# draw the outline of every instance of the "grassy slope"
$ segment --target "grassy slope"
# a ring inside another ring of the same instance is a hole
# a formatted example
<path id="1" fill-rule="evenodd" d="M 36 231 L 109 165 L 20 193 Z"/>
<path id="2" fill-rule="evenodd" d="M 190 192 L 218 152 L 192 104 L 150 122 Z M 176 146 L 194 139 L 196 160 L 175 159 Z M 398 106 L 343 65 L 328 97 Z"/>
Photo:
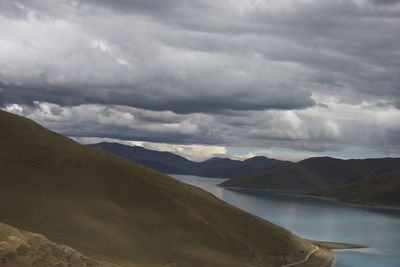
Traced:
<path id="1" fill-rule="evenodd" d="M 400 158 L 388 158 L 366 159 L 356 159 L 344 160 L 327 157 L 321 157 L 317 158 L 311 158 L 303 160 L 299 164 L 322 178 L 325 181 L 331 185 L 338 185 L 356 182 L 363 180 L 392 171 L 400 169 Z"/>
<path id="2" fill-rule="evenodd" d="M 218 158 L 209 160 L 200 163 L 200 167 L 201 171 L 196 174 L 198 175 L 207 177 L 232 178 L 244 175 L 258 171 L 278 163 L 280 161 L 263 157 L 258 156 L 242 161 Z M 230 165 L 229 162 L 235 163 Z"/>
<path id="3" fill-rule="evenodd" d="M 391 158 L 356 160 L 344 160 L 326 157 L 321 157 L 317 158 L 311 158 L 295 163 L 291 163 L 287 162 L 278 164 L 269 168 L 244 176 L 233 179 L 224 183 L 223 186 L 260 188 L 303 191 L 313 191 L 364 180 L 383 173 L 400 169 L 400 158 Z"/>
<path id="4" fill-rule="evenodd" d="M 224 186 L 258 188 L 264 188 L 282 190 L 292 190 L 305 191 L 311 188 L 323 188 L 327 186 L 327 183 L 322 180 L 316 175 L 296 163 L 288 162 L 283 162 L 266 169 L 247 175 L 232 179 L 221 184 Z"/>
<path id="5" fill-rule="evenodd" d="M 400 171 L 396 171 L 363 181 L 341 186 L 338 186 L 324 191 L 313 193 L 313 195 L 331 197 L 336 198 L 342 201 L 362 204 L 373 205 L 400 206 Z"/>
<path id="6" fill-rule="evenodd" d="M 0 111 L 0 221 L 25 230 L 42 234 L 55 242 L 65 244 L 74 248 L 91 258 L 132 266 L 153 266 L 175 263 L 186 266 L 202 265 L 215 266 L 236 266 L 251 262 L 266 262 L 275 266 L 298 260 L 303 255 L 299 250 L 308 251 L 313 249 L 311 243 L 298 237 L 284 229 L 229 205 L 221 201 L 200 189 L 181 183 L 167 176 L 109 153 L 80 145 L 65 137 L 49 131 L 27 119 Z"/>

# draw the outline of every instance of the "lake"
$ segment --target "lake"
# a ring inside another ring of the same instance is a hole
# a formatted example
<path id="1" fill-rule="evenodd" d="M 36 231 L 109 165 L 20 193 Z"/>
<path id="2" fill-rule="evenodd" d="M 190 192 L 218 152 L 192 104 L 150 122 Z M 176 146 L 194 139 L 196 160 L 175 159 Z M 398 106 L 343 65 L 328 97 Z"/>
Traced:
<path id="1" fill-rule="evenodd" d="M 232 189 L 226 189 L 216 186 L 227 179 L 209 178 L 184 175 L 169 175 L 181 181 L 201 188 L 211 193 L 217 197 L 233 205 L 288 229 L 304 238 L 322 241 L 332 241 L 362 244 L 371 247 L 366 249 L 346 250 L 335 250 L 335 256 L 336 260 L 333 266 L 342 267 L 375 267 L 400 266 L 400 210 L 355 207 L 334 203 L 324 200 L 299 196 L 277 192 L 262 190 Z"/>

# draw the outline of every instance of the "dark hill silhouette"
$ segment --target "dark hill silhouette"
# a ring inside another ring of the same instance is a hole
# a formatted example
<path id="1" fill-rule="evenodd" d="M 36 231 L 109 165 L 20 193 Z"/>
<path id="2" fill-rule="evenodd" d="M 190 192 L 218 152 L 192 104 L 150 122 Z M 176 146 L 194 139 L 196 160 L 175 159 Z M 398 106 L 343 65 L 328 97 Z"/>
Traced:
<path id="1" fill-rule="evenodd" d="M 318 157 L 306 159 L 297 163 L 283 162 L 268 168 L 246 175 L 232 179 L 223 183 L 222 186 L 273 189 L 296 191 L 314 191 L 328 188 L 339 185 L 347 184 L 363 180 L 392 171 L 400 169 L 400 158 L 357 159 L 345 160 L 327 157 Z"/>
<path id="2" fill-rule="evenodd" d="M 312 193 L 311 195 L 327 197 L 331 197 L 346 202 L 367 205 L 393 206 L 400 207 L 400 171 L 394 171 L 376 177 L 361 181 L 331 188 L 323 191 Z"/>
<path id="3" fill-rule="evenodd" d="M 88 145 L 88 146 L 106 151 L 117 155 L 125 158 L 134 162 L 139 163 L 146 166 L 164 173 L 181 174 L 191 174 L 199 172 L 200 168 L 199 163 L 191 161 L 185 158 L 170 152 L 165 152 L 150 150 L 137 146 L 132 146 L 124 145 L 117 143 L 113 143 L 101 142 L 103 143 L 92 144 Z"/>
<path id="4" fill-rule="evenodd" d="M 135 162 L 167 174 L 175 174 L 194 175 L 208 177 L 231 178 L 236 177 L 272 166 L 280 161 L 261 156 L 259 156 L 242 161 L 225 158 L 212 158 L 202 162 L 195 162 L 170 152 L 163 152 L 151 150 L 136 146 L 128 146 L 117 143 L 113 143 L 101 142 L 103 143 L 91 144 L 88 146 L 100 149 L 120 156 Z"/>

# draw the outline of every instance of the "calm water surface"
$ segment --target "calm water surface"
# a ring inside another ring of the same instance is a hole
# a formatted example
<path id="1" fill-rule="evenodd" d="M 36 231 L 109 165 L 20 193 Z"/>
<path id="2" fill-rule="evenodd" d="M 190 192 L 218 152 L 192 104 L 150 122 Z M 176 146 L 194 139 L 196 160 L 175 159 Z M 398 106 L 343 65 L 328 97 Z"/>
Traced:
<path id="1" fill-rule="evenodd" d="M 170 175 L 173 177 L 186 183 L 197 186 L 213 194 L 219 198 L 233 205 L 284 227 L 305 238 L 323 241 L 331 241 L 357 243 L 369 246 L 369 249 L 345 250 L 335 250 L 336 260 L 334 265 L 340 267 L 361 267 L 400 266 L 400 210 L 388 210 L 353 207 L 329 202 L 329 201 L 267 191 L 263 190 L 227 189 L 216 186 L 227 179 L 220 179 L 181 175 Z"/>

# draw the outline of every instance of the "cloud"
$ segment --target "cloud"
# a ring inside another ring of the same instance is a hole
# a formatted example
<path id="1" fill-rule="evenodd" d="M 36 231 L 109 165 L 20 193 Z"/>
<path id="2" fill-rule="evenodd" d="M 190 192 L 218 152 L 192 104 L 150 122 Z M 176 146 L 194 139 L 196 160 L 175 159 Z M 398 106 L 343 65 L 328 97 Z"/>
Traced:
<path id="1" fill-rule="evenodd" d="M 176 0 L 154 1 L 30 0 L 10 1 L 0 0 L 0 106 L 4 109 L 25 115 L 63 134 L 80 137 L 90 136 L 182 145 L 198 145 L 269 147 L 275 146 L 311 151 L 338 151 L 354 144 L 385 153 L 400 153 L 398 116 L 400 105 L 400 55 L 397 47 L 400 42 L 400 6 L 394 1 L 359 0 L 345 1 L 328 0 L 238 1 L 215 0 L 189 1 Z"/>
<path id="2" fill-rule="evenodd" d="M 373 0 L 374 3 L 378 5 L 393 5 L 398 4 L 396 5 L 400 4 L 398 0 Z"/>
<path id="3" fill-rule="evenodd" d="M 32 4 L 25 8 L 32 14 L 26 19 L 13 20 L 2 17 L 2 23 L 6 37 L 2 39 L 0 57 L 1 61 L 0 84 L 3 88 L 1 102 L 31 104 L 35 101 L 51 102 L 63 105 L 78 105 L 92 103 L 122 105 L 153 110 L 169 110 L 178 113 L 209 112 L 218 112 L 226 110 L 300 109 L 315 105 L 310 92 L 303 88 L 294 88 L 283 82 L 270 81 L 268 75 L 259 66 L 252 72 L 246 69 L 252 63 L 234 54 L 218 53 L 211 51 L 200 51 L 186 46 L 185 41 L 195 42 L 200 38 L 202 42 L 207 42 L 213 38 L 179 30 L 176 39 L 165 33 L 173 31 L 173 25 L 165 25 L 150 18 L 143 18 L 134 13 L 121 18 L 104 10 L 94 14 L 76 17 L 72 14 L 67 19 L 51 16 L 44 19 L 35 15 L 43 10 Z M 71 6 L 65 6 L 66 12 L 75 12 Z M 97 30 L 98 24 L 102 24 L 102 31 Z M 102 16 L 108 16 L 111 20 L 104 20 Z M 115 29 L 122 32 L 116 34 Z M 61 39 L 66 41 L 59 43 Z"/>
<path id="4" fill-rule="evenodd" d="M 26 116 L 42 124 L 51 129 L 69 136 L 78 137 L 88 137 L 109 138 L 158 143 L 168 143 L 176 145 L 201 145 L 251 147 L 265 148 L 278 147 L 317 152 L 332 151 L 339 151 L 349 146 L 359 146 L 383 153 L 398 153 L 400 149 L 398 135 L 400 131 L 400 113 L 394 107 L 383 107 L 371 106 L 366 104 L 357 106 L 331 101 L 329 106 L 297 111 L 244 111 L 225 114 L 205 114 L 199 113 L 182 115 L 167 111 L 152 111 L 122 106 L 91 104 L 69 107 L 65 107 L 54 104 L 42 102 L 36 102 L 35 107 L 14 104 L 7 106 L 5 110 Z"/>

